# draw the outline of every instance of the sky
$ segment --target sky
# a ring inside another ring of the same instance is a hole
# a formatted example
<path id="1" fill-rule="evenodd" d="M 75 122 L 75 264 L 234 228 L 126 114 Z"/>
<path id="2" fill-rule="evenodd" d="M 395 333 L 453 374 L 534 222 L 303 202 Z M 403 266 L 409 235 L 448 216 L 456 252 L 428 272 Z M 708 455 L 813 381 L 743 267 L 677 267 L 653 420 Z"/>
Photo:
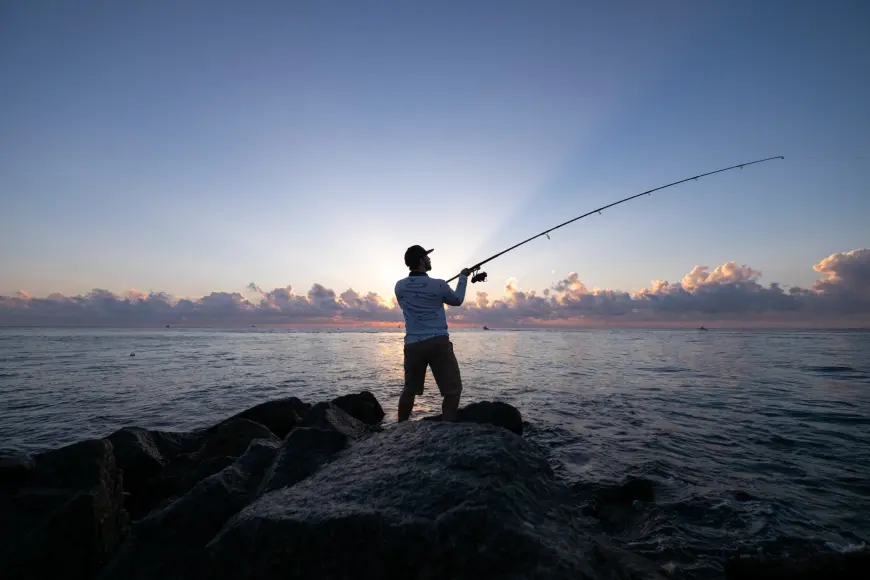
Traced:
<path id="1" fill-rule="evenodd" d="M 870 6 L 858 1 L 608 2 L 495 0 L 427 3 L 391 2 L 3 2 L 0 16 L 0 324 L 109 323 L 127 324 L 355 321 L 395 322 L 401 316 L 390 309 L 395 281 L 407 274 L 401 255 L 413 243 L 435 248 L 431 275 L 444 278 L 546 228 L 623 197 L 706 171 L 779 154 L 785 158 L 675 186 L 577 222 L 488 263 L 489 282 L 469 286 L 469 306 L 479 307 L 477 292 L 486 292 L 486 305 L 466 321 L 582 323 L 589 316 L 613 323 L 721 318 L 735 323 L 784 318 L 794 322 L 869 315 L 870 191 Z M 629 296 L 629 312 L 574 307 L 589 296 Z M 724 307 L 697 300 L 710 285 L 752 296 Z M 680 311 L 649 307 L 662 292 L 681 301 Z M 721 272 L 700 286 L 691 272 Z M 530 291 L 545 304 L 524 311 Z M 749 304 L 767 291 L 770 302 Z"/>

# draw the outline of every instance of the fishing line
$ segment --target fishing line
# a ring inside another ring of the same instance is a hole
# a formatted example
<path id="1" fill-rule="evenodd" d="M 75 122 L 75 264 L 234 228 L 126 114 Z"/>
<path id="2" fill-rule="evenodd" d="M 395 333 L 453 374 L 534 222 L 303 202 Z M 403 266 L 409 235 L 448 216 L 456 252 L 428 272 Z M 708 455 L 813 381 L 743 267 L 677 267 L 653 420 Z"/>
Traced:
<path id="1" fill-rule="evenodd" d="M 748 162 L 712 171 L 677 181 L 642 192 L 598 208 L 548 229 L 514 245 L 468 268 L 472 275 L 472 283 L 485 282 L 487 276 L 486 272 L 480 272 L 480 268 L 485 264 L 541 236 L 545 236 L 549 239 L 549 233 L 571 223 L 594 214 L 600 214 L 604 210 L 645 195 L 683 183 L 711 175 L 768 161 L 778 159 L 784 159 L 784 156 L 777 156 Z M 458 278 L 460 274 L 447 280 L 448 283 Z"/>

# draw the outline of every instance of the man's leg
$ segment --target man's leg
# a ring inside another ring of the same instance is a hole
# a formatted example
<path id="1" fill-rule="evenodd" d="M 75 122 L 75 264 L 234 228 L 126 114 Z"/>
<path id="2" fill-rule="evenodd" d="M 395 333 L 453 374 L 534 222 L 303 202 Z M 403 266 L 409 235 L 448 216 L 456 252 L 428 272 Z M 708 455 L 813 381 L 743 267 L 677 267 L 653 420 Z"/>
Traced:
<path id="1" fill-rule="evenodd" d="M 460 371 L 453 349 L 452 341 L 446 340 L 442 343 L 438 344 L 431 358 L 432 371 L 436 382 L 443 397 L 442 408 L 442 420 L 451 422 L 457 420 L 462 386 Z"/>
<path id="2" fill-rule="evenodd" d="M 460 394 L 454 395 L 445 395 L 442 404 L 442 420 L 444 421 L 453 422 L 457 420 L 458 416 L 458 410 L 460 399 Z"/>
<path id="3" fill-rule="evenodd" d="M 398 406 L 398 421 L 400 422 L 408 420 L 412 411 L 415 400 L 415 394 L 411 393 L 404 389 L 400 396 Z"/>
<path id="4" fill-rule="evenodd" d="M 398 422 L 409 420 L 414 404 L 416 395 L 421 395 L 423 391 L 425 376 L 428 365 L 424 350 L 418 345 L 412 344 L 404 346 L 404 387 L 399 399 L 398 408 Z"/>

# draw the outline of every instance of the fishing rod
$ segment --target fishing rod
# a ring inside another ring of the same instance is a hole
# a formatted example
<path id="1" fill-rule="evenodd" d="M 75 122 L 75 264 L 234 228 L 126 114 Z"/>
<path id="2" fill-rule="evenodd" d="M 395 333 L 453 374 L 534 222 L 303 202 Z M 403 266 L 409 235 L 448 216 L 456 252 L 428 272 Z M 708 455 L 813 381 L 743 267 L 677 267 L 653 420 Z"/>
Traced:
<path id="1" fill-rule="evenodd" d="M 474 274 L 471 281 L 473 283 L 486 281 L 487 273 L 478 271 L 483 265 L 537 238 L 546 235 L 549 240 L 549 233 L 557 229 L 581 219 L 597 213 L 600 214 L 604 210 L 645 195 L 649 195 L 654 192 L 703 177 L 755 164 L 777 159 L 784 159 L 784 156 L 777 156 L 748 162 L 697 175 L 633 195 L 601 207 L 562 223 L 522 241 L 468 268 L 469 272 Z M 447 280 L 448 283 L 458 278 L 460 274 Z"/>

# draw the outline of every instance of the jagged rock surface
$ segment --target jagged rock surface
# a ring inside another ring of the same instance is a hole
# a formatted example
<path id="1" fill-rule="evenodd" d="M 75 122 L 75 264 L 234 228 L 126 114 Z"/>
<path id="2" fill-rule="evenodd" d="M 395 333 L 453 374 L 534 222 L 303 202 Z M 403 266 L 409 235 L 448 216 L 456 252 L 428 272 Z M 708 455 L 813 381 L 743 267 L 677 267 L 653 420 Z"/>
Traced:
<path id="1" fill-rule="evenodd" d="M 363 391 L 362 392 L 340 396 L 332 400 L 331 403 L 340 408 L 356 419 L 368 425 L 377 425 L 381 423 L 385 416 L 385 412 L 376 398 L 370 391 Z"/>
<path id="2" fill-rule="evenodd" d="M 111 556 L 127 531 L 127 517 L 123 507 L 123 493 L 121 472 L 116 463 L 111 443 L 107 440 L 86 440 L 35 456 L 29 468 L 28 487 L 0 494 L 0 577 L 5 579 L 56 578 L 84 579 L 93 577 Z"/>
<path id="3" fill-rule="evenodd" d="M 354 445 L 314 475 L 292 486 L 267 493 L 232 518 L 209 546 L 208 575 L 215 578 L 253 579 L 280 578 L 557 578 L 595 578 L 595 572 L 583 555 L 592 545 L 574 525 L 574 514 L 556 500 L 561 495 L 547 462 L 529 443 L 503 429 L 485 425 L 420 421 L 403 424 Z"/>
<path id="4" fill-rule="evenodd" d="M 500 426 L 519 435 L 523 435 L 523 425 L 521 415 L 515 407 L 503 402 L 482 401 L 470 404 L 459 409 L 457 415 L 458 422 L 479 423 Z M 442 421 L 442 414 L 423 418 L 428 421 Z"/>
<path id="5" fill-rule="evenodd" d="M 334 455 L 345 448 L 349 442 L 347 436 L 340 432 L 330 429 L 308 428 L 298 428 L 290 433 L 283 443 L 274 463 L 264 478 L 261 488 L 262 493 L 293 485 L 311 475 L 332 459 Z"/>
<path id="6" fill-rule="evenodd" d="M 379 431 L 380 427 L 366 424 L 350 415 L 333 403 L 319 403 L 310 408 L 301 424 L 300 427 L 312 427 L 327 430 L 333 430 L 341 433 L 350 439 L 355 441 L 364 439 Z"/>
<path id="7" fill-rule="evenodd" d="M 134 525 L 132 535 L 102 575 L 101 579 L 148 579 L 159 578 L 163 580 L 199 578 L 204 546 L 220 529 L 226 520 L 243 508 L 257 488 L 279 450 L 279 443 L 270 440 L 258 439 L 251 442 L 246 452 L 231 465 L 197 483 L 189 492 L 148 515 Z"/>
<path id="8" fill-rule="evenodd" d="M 237 419 L 246 419 L 263 425 L 275 434 L 278 438 L 283 439 L 299 422 L 301 418 L 305 416 L 311 405 L 303 402 L 296 397 L 287 397 L 262 403 L 241 412 L 210 428 L 209 431 L 215 431 L 225 424 Z"/>

